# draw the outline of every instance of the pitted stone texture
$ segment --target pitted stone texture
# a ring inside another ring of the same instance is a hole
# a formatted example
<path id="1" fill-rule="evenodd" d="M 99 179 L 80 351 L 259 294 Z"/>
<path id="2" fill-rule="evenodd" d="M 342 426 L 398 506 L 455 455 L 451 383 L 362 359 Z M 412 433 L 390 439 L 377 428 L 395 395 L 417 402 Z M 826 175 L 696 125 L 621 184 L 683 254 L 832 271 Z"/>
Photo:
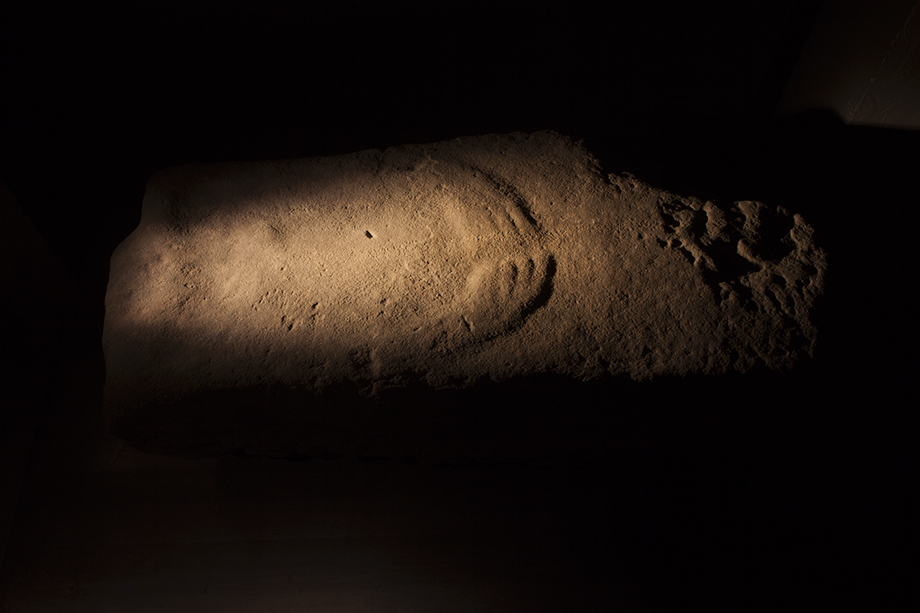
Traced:
<path id="1" fill-rule="evenodd" d="M 213 450 L 250 449 L 256 431 L 291 439 L 282 446 L 289 452 L 303 451 L 302 437 L 355 420 L 350 406 L 370 406 L 400 390 L 444 390 L 546 375 L 582 382 L 622 374 L 641 381 L 659 375 L 710 374 L 788 368 L 813 351 L 817 334 L 809 315 L 824 283 L 825 256 L 812 242 L 812 230 L 799 215 L 752 201 L 722 206 L 657 190 L 629 176 L 605 175 L 585 148 L 553 132 L 476 137 L 316 159 L 181 166 L 164 170 L 149 181 L 140 225 L 112 256 L 103 342 L 107 361 L 106 404 L 112 430 L 142 446 L 172 449 L 198 445 Z"/>

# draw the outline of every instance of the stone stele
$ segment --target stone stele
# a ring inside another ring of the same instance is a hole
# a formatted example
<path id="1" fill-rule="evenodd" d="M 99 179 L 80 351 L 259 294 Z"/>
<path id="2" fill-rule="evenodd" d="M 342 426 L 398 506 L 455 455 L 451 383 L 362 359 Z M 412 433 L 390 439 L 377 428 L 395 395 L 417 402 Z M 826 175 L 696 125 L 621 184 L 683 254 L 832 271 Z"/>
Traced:
<path id="1" fill-rule="evenodd" d="M 643 381 L 659 375 L 711 374 L 788 368 L 813 352 L 817 335 L 809 315 L 823 287 L 826 255 L 812 243 L 813 229 L 798 215 L 750 200 L 723 206 L 658 190 L 630 176 L 608 175 L 581 145 L 551 131 L 465 138 L 329 157 L 265 162 L 184 165 L 159 172 L 148 182 L 140 225 L 112 254 L 103 339 L 107 370 L 105 397 L 109 428 L 144 449 L 202 453 L 244 450 L 280 454 L 368 450 L 354 439 L 369 422 L 399 432 L 409 403 L 421 413 L 458 415 L 464 407 L 442 408 L 442 400 L 486 382 L 491 388 L 544 376 L 577 383 L 622 375 Z"/>

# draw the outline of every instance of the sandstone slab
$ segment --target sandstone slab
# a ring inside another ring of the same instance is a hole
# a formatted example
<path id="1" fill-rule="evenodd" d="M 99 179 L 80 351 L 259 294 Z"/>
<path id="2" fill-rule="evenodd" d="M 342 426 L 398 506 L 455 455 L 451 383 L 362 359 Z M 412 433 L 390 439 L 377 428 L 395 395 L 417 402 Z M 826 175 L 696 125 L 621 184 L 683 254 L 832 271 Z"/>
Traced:
<path id="1" fill-rule="evenodd" d="M 314 159 L 180 166 L 159 172 L 148 183 L 140 225 L 112 254 L 103 342 L 107 367 L 105 397 L 109 424 L 115 433 L 147 449 L 297 453 L 346 451 L 371 429 L 375 440 L 410 431 L 429 420 L 463 420 L 464 405 L 444 410 L 444 402 L 486 382 L 493 390 L 542 376 L 577 384 L 623 375 L 641 381 L 663 375 L 712 374 L 789 368 L 812 354 L 818 334 L 810 316 L 822 286 L 827 263 L 806 220 L 781 208 L 751 201 L 723 205 L 668 193 L 628 176 L 605 174 L 588 150 L 555 132 L 485 136 Z"/>

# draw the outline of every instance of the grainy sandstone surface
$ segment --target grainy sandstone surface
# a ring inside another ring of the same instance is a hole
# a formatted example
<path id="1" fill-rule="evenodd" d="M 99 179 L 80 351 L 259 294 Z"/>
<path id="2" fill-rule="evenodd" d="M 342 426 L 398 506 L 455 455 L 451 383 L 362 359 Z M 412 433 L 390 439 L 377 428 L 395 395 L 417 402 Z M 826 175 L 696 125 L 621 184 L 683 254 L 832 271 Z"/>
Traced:
<path id="1" fill-rule="evenodd" d="M 628 176 L 606 175 L 585 148 L 556 133 L 494 135 L 312 159 L 180 166 L 160 171 L 148 183 L 140 225 L 112 256 L 103 342 L 107 364 L 106 405 L 112 431 L 143 447 L 157 449 L 250 450 L 283 454 L 345 449 L 350 436 L 368 425 L 395 424 L 410 403 L 424 413 L 439 413 L 443 398 L 462 397 L 462 389 L 549 376 L 576 383 L 624 375 L 643 381 L 661 375 L 712 374 L 789 368 L 813 351 L 817 334 L 809 316 L 822 289 L 826 260 L 805 220 L 781 208 L 750 201 L 722 205 L 670 194 Z M 414 400 L 385 403 L 411 389 Z"/>

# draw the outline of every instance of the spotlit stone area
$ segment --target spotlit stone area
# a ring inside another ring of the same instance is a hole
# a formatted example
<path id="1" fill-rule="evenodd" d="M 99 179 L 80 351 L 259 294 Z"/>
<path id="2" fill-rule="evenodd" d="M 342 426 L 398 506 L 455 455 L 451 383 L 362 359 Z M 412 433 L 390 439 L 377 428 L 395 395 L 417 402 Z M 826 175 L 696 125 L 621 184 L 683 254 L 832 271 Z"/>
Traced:
<path id="1" fill-rule="evenodd" d="M 355 451 L 356 433 L 379 427 L 378 441 L 399 430 L 400 411 L 417 410 L 462 419 L 464 389 L 520 389 L 536 378 L 552 377 L 573 385 L 625 375 L 641 382 L 656 377 L 787 369 L 812 353 L 818 332 L 809 318 L 826 272 L 825 254 L 812 242 L 813 230 L 799 215 L 761 202 L 714 203 L 667 193 L 629 176 L 607 175 L 587 150 L 556 132 L 487 136 L 323 158 L 171 167 L 149 181 L 140 225 L 112 255 L 103 343 L 107 370 L 105 397 L 111 430 L 144 449 L 205 453 L 242 450 L 279 455 Z M 414 429 L 426 423 L 412 416 Z"/>

